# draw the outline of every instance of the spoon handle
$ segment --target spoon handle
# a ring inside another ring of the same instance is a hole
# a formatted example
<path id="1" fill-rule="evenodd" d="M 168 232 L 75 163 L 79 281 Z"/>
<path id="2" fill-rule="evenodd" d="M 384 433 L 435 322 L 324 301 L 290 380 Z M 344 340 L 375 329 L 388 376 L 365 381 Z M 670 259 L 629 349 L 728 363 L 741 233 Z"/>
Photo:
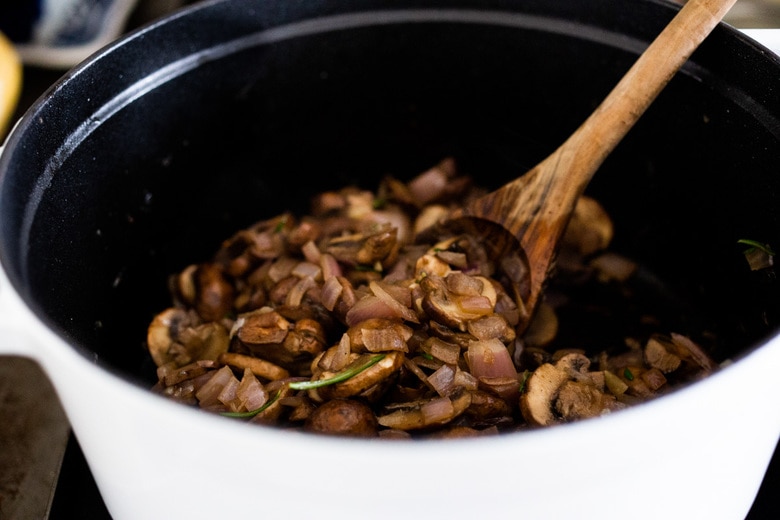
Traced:
<path id="1" fill-rule="evenodd" d="M 628 132 L 692 54 L 738 0 L 688 0 L 679 12 L 648 47 L 597 108 L 561 148 L 566 148 L 568 154 L 574 155 L 570 173 L 576 172 L 583 189 L 600 165 Z M 575 156 L 572 150 L 578 150 Z"/>
<path id="2" fill-rule="evenodd" d="M 718 24 L 737 0 L 689 0 L 641 55 L 625 75 L 596 109 L 569 138 L 550 155 L 527 173 L 457 212 L 454 217 L 474 217 L 499 224 L 515 237 L 527 258 L 530 271 L 530 285 L 525 303 L 527 310 L 532 311 L 536 306 L 558 246 L 578 199 L 596 171 L 700 44 Z"/>

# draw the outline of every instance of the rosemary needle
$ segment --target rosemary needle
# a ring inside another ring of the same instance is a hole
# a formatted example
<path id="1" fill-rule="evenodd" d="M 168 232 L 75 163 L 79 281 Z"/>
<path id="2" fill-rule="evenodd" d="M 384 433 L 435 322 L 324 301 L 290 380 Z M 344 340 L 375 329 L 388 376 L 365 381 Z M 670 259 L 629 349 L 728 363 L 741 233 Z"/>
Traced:
<path id="1" fill-rule="evenodd" d="M 255 416 L 267 409 L 278 400 L 281 394 L 281 390 L 278 390 L 271 399 L 270 398 L 267 402 L 257 409 L 245 412 L 223 412 L 220 414 L 226 417 L 239 418 L 250 418 Z"/>
<path id="2" fill-rule="evenodd" d="M 352 377 L 374 365 L 384 358 L 386 354 L 377 354 L 368 359 L 366 362 L 344 370 L 329 378 L 319 380 L 307 381 L 298 381 L 289 383 L 289 387 L 295 390 L 305 390 L 318 388 L 342 382 Z"/>

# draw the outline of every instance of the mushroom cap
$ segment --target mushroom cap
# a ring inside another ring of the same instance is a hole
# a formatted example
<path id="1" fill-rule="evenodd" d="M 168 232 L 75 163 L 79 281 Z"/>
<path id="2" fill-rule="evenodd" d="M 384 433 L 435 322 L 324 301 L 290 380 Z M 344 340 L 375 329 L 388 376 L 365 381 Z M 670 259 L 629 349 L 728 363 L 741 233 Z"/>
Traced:
<path id="1" fill-rule="evenodd" d="M 520 398 L 520 406 L 521 412 L 526 421 L 533 425 L 544 426 L 557 422 L 553 409 L 554 401 L 561 386 L 569 379 L 569 375 L 564 371 L 549 363 L 545 363 L 536 369 L 526 380 L 525 389 Z"/>
<path id="2" fill-rule="evenodd" d="M 370 407 L 365 403 L 352 399 L 335 399 L 326 402 L 317 408 L 310 414 L 305 423 L 305 429 L 311 432 L 334 435 L 365 437 L 373 437 L 377 435 L 378 428 L 376 419 Z"/>

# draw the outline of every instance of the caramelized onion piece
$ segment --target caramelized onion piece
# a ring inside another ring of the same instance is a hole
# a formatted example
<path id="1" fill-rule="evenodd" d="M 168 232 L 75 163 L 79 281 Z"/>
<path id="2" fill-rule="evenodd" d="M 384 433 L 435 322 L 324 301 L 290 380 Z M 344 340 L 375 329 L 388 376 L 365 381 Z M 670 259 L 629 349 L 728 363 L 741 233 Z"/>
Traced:
<path id="1" fill-rule="evenodd" d="M 437 397 L 427 400 L 410 404 L 377 418 L 379 424 L 386 427 L 405 431 L 421 429 L 448 423 L 462 414 L 466 411 L 471 402 L 471 393 L 463 389 L 447 397 Z"/>

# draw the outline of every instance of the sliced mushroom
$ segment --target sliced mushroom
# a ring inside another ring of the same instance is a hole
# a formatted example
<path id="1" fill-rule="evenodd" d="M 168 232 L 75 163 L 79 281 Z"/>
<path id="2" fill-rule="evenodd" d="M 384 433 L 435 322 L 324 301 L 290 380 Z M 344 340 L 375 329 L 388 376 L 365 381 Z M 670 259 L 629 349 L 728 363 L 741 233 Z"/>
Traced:
<path id="1" fill-rule="evenodd" d="M 435 397 L 421 402 L 405 403 L 398 409 L 377 418 L 378 423 L 384 427 L 407 431 L 421 429 L 448 423 L 465 412 L 471 403 L 472 396 L 471 392 L 462 389 L 446 397 Z"/>
<path id="2" fill-rule="evenodd" d="M 528 347 L 543 348 L 550 344 L 558 334 L 559 322 L 557 315 L 553 307 L 545 302 L 541 302 L 538 307 L 531 321 L 523 335 L 523 340 Z"/>
<path id="3" fill-rule="evenodd" d="M 588 263 L 595 269 L 598 280 L 604 283 L 613 281 L 621 283 L 625 282 L 632 277 L 639 267 L 636 262 L 614 252 L 606 252 L 599 255 Z"/>
<path id="4" fill-rule="evenodd" d="M 199 360 L 216 360 L 220 354 L 226 352 L 229 346 L 229 337 L 227 329 L 220 323 L 200 323 L 189 313 L 180 309 L 170 308 L 157 315 L 151 323 L 147 333 L 147 346 L 156 365 L 161 366 L 174 361 L 180 367 Z"/>
<path id="5" fill-rule="evenodd" d="M 232 285 L 224 275 L 222 271 L 214 264 L 203 264 L 198 267 L 194 274 L 194 278 L 196 289 L 195 309 L 204 321 L 216 321 L 221 319 L 233 310 L 233 302 L 235 291 Z"/>
<path id="6" fill-rule="evenodd" d="M 326 191 L 316 194 L 312 199 L 311 208 L 313 216 L 321 217 L 325 215 L 339 212 L 347 206 L 347 200 L 343 193 L 335 191 Z"/>
<path id="7" fill-rule="evenodd" d="M 591 197 L 582 195 L 578 201 L 562 240 L 561 249 L 573 249 L 580 256 L 588 256 L 607 247 L 610 243 L 614 234 L 614 226 L 611 219 L 600 203 Z"/>
<path id="8" fill-rule="evenodd" d="M 338 261 L 354 266 L 358 265 L 369 266 L 381 265 L 392 260 L 398 250 L 397 229 L 385 224 L 377 226 L 372 230 L 357 234 L 331 238 L 322 251 L 334 256 Z"/>
<path id="9" fill-rule="evenodd" d="M 545 426 L 558 422 L 553 410 L 553 404 L 561 385 L 569 379 L 568 374 L 549 363 L 545 363 L 537 368 L 527 379 L 525 383 L 525 390 L 520 397 L 520 409 L 525 420 L 532 425 Z"/>
<path id="10" fill-rule="evenodd" d="M 466 332 L 459 332 L 435 321 L 430 321 L 428 324 L 428 332 L 430 336 L 439 338 L 447 342 L 455 344 L 463 349 L 468 348 L 469 344 L 474 340 L 474 336 Z"/>
<path id="11" fill-rule="evenodd" d="M 321 323 L 315 320 L 307 318 L 303 318 L 294 323 L 292 330 L 290 330 L 282 343 L 283 348 L 291 359 L 297 361 L 302 358 L 309 360 L 324 350 L 326 339 L 325 331 Z"/>
<path id="12" fill-rule="evenodd" d="M 198 268 L 197 264 L 191 264 L 184 269 L 170 280 L 171 284 L 171 291 L 175 298 L 177 298 L 184 304 L 190 306 L 194 304 L 197 294 L 197 290 L 194 275 Z"/>
<path id="13" fill-rule="evenodd" d="M 585 397 L 604 393 L 593 382 L 593 378 L 587 373 L 587 369 L 590 365 L 588 358 L 578 353 L 570 353 L 560 358 L 555 364 L 545 363 L 536 369 L 527 379 L 525 383 L 525 390 L 520 397 L 520 406 L 521 412 L 526 421 L 533 425 L 542 426 L 550 425 L 560 421 L 561 417 L 561 410 L 570 413 L 572 417 L 582 409 L 585 405 L 575 405 L 577 398 L 586 401 Z M 572 387 L 570 392 L 574 397 L 567 397 L 570 401 L 563 400 L 559 406 L 557 402 L 561 389 L 567 381 L 575 382 L 593 389 L 594 390 L 583 390 L 579 387 Z M 596 401 L 607 406 L 609 399 L 600 400 Z M 576 395 L 576 390 L 580 390 L 581 397 Z"/>
<path id="14" fill-rule="evenodd" d="M 191 380 L 219 367 L 217 363 L 211 360 L 199 360 L 192 363 L 179 367 L 176 363 L 170 363 L 160 366 L 157 371 L 158 378 L 163 385 L 168 387 L 173 386 L 187 380 Z"/>
<path id="15" fill-rule="evenodd" d="M 511 417 L 513 413 L 513 409 L 507 401 L 497 396 L 485 391 L 478 390 L 472 392 L 472 399 L 469 407 L 466 413 L 470 418 L 476 422 L 486 422 L 498 418 L 507 417 Z"/>
<path id="16" fill-rule="evenodd" d="M 342 382 L 320 388 L 310 394 L 315 401 L 356 396 L 391 377 L 403 364 L 404 357 L 403 353 L 396 351 L 386 352 L 382 360 Z M 372 354 L 366 354 L 357 358 L 344 369 L 346 370 L 364 364 Z M 326 371 L 319 374 L 317 379 L 327 379 L 336 375 L 332 372 Z"/>
<path id="17" fill-rule="evenodd" d="M 483 284 L 484 290 L 479 294 L 464 295 L 455 293 L 451 291 L 445 279 L 437 276 L 426 276 L 420 282 L 420 286 L 423 291 L 422 308 L 430 318 L 456 330 L 465 331 L 467 327 L 467 321 L 493 314 L 495 299 L 491 301 L 490 296 L 495 297 L 495 292 L 491 284 Z"/>
<path id="18" fill-rule="evenodd" d="M 419 235 L 421 233 L 434 227 L 444 220 L 451 212 L 449 208 L 440 204 L 432 204 L 424 207 L 420 212 L 415 220 L 413 227 L 413 231 L 415 235 Z"/>
<path id="19" fill-rule="evenodd" d="M 263 345 L 280 344 L 285 338 L 291 326 L 290 322 L 288 321 L 277 312 L 266 307 L 246 314 L 240 315 L 232 332 L 243 344 L 249 347 L 258 347 Z"/>
<path id="20" fill-rule="evenodd" d="M 305 317 L 294 323 L 288 320 L 279 312 L 264 308 L 259 310 L 240 315 L 234 326 L 232 333 L 238 340 L 242 346 L 247 348 L 252 354 L 282 367 L 294 373 L 303 367 L 307 367 L 313 358 L 323 350 L 325 345 L 325 333 L 321 323 Z"/>
<path id="21" fill-rule="evenodd" d="M 562 384 L 555 400 L 555 409 L 562 419 L 566 421 L 576 420 L 599 416 L 608 410 L 612 409 L 616 401 L 615 397 L 605 393 L 594 386 L 585 382 L 569 380 Z"/>
<path id="22" fill-rule="evenodd" d="M 505 344 L 513 342 L 516 338 L 516 333 L 514 328 L 510 327 L 505 318 L 499 314 L 493 314 L 470 320 L 466 324 L 467 331 L 476 338 L 480 340 L 492 339 L 497 338 Z"/>
<path id="23" fill-rule="evenodd" d="M 219 356 L 218 362 L 222 364 L 229 365 L 234 368 L 242 370 L 248 369 L 256 376 L 268 380 L 276 380 L 288 378 L 290 376 L 289 371 L 279 366 L 262 359 L 246 355 L 226 352 Z"/>
<path id="24" fill-rule="evenodd" d="M 304 394 L 300 394 L 289 398 L 285 398 L 282 402 L 286 407 L 290 408 L 287 419 L 291 422 L 305 422 L 317 408 L 314 402 Z"/>
<path id="25" fill-rule="evenodd" d="M 415 278 L 420 279 L 431 275 L 441 277 L 443 277 L 450 273 L 452 269 L 450 265 L 436 254 L 427 254 L 420 257 L 415 264 Z"/>
<path id="26" fill-rule="evenodd" d="M 377 435 L 378 426 L 376 418 L 370 407 L 364 403 L 351 399 L 334 399 L 327 402 L 318 407 L 310 414 L 305 423 L 305 429 L 311 432 L 323 434 L 357 437 L 373 437 Z"/>
<path id="27" fill-rule="evenodd" d="M 157 367 L 162 366 L 175 360 L 170 351 L 171 347 L 175 340 L 176 331 L 181 327 L 190 325 L 192 321 L 190 314 L 183 309 L 175 308 L 169 308 L 155 315 L 147 330 L 147 347 Z"/>

